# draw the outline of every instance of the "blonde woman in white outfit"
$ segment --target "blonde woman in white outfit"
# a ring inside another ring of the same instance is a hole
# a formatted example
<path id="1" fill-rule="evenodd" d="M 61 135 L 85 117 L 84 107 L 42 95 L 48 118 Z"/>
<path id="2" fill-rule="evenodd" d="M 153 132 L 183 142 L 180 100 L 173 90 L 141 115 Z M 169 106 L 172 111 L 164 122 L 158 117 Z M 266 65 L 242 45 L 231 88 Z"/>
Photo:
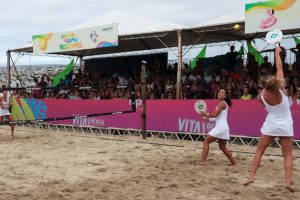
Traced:
<path id="1" fill-rule="evenodd" d="M 284 159 L 285 175 L 285 184 L 286 188 L 291 192 L 296 191 L 291 187 L 292 167 L 292 138 L 294 134 L 293 129 L 293 121 L 292 116 L 290 110 L 290 104 L 289 99 L 285 90 L 284 76 L 282 66 L 282 62 L 285 58 L 285 50 L 282 51 L 280 47 L 275 48 L 275 57 L 277 72 L 277 76 L 269 79 L 266 84 L 265 89 L 261 92 L 259 100 L 263 103 L 268 114 L 264 123 L 261 129 L 261 136 L 258 145 L 256 153 L 254 157 L 248 180 L 244 185 L 246 186 L 254 182 L 254 177 L 260 163 L 263 155 L 267 147 L 271 144 L 275 137 L 279 137 Z"/>
<path id="2" fill-rule="evenodd" d="M 0 94 L 0 123 L 1 121 L 2 123 L 4 115 L 9 121 L 9 122 L 13 121 L 13 119 L 10 112 L 9 113 L 9 109 L 11 102 L 10 97 L 7 90 L 5 90 L 1 93 Z M 11 124 L 11 135 L 14 140 L 14 124 Z"/>
<path id="3" fill-rule="evenodd" d="M 218 92 L 218 97 L 220 101 L 214 113 L 202 113 L 203 117 L 208 119 L 209 118 L 215 118 L 216 122 L 216 124 L 215 128 L 210 131 L 205 139 L 203 146 L 202 154 L 201 158 L 197 163 L 201 165 L 202 165 L 206 164 L 206 160 L 208 155 L 209 149 L 209 144 L 214 141 L 217 140 L 220 148 L 230 161 L 231 165 L 235 165 L 235 161 L 230 151 L 226 148 L 227 140 L 229 140 L 230 139 L 229 134 L 229 127 L 227 122 L 228 106 L 231 106 L 231 100 L 228 98 L 224 89 L 223 89 Z"/>

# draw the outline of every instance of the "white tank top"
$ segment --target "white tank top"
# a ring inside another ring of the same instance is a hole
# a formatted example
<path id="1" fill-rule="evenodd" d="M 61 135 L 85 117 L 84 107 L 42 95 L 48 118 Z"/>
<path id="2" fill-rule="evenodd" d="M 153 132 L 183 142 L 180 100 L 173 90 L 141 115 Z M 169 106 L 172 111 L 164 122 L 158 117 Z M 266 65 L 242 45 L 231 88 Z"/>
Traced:
<path id="1" fill-rule="evenodd" d="M 226 105 L 226 109 L 222 110 L 216 118 L 216 126 L 228 127 L 227 117 L 228 113 L 228 106 L 226 102 L 224 100 L 224 102 Z"/>
<path id="2" fill-rule="evenodd" d="M 2 109 L 9 109 L 10 101 L 10 96 L 11 95 L 7 94 L 7 98 L 5 99 L 2 92 L 1 94 L 0 92 L 0 96 L 2 99 Z"/>
<path id="3" fill-rule="evenodd" d="M 282 90 L 279 90 L 280 94 L 281 92 L 282 99 L 281 103 L 277 104 L 279 105 L 272 106 L 267 103 L 262 94 L 262 100 L 268 113 L 266 120 L 275 124 L 283 124 L 292 122 L 292 117 L 290 109 L 290 102 L 288 96 L 285 95 Z"/>

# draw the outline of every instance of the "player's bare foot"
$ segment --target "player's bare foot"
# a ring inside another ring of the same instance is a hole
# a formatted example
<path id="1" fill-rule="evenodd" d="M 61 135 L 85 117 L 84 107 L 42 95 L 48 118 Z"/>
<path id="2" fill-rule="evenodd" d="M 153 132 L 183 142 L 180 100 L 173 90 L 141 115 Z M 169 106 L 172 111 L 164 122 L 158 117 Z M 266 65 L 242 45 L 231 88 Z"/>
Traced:
<path id="1" fill-rule="evenodd" d="M 206 165 L 207 162 L 205 161 L 199 160 L 195 163 L 198 165 Z"/>
<path id="2" fill-rule="evenodd" d="M 295 190 L 292 186 L 288 185 L 286 185 L 286 189 L 290 191 L 292 193 L 296 192 L 295 191 Z"/>
<path id="3" fill-rule="evenodd" d="M 255 182 L 253 181 L 255 180 L 250 179 L 242 185 L 247 186 Z"/>

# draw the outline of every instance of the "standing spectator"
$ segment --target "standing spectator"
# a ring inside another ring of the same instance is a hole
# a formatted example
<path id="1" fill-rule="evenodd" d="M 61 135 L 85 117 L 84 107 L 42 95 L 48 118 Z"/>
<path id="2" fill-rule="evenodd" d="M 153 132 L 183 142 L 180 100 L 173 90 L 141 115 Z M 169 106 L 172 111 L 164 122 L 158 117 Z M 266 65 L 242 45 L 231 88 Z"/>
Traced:
<path id="1" fill-rule="evenodd" d="M 290 86 L 290 89 L 291 95 L 295 95 L 296 94 L 297 88 L 299 88 L 300 87 L 299 80 L 296 78 L 294 78 Z"/>
<path id="2" fill-rule="evenodd" d="M 37 80 L 39 79 L 35 79 L 35 85 L 33 91 L 33 97 L 36 98 L 42 98 L 42 88 L 39 81 Z"/>
<path id="3" fill-rule="evenodd" d="M 297 62 L 300 67 L 300 44 L 298 44 L 297 43 L 296 48 L 290 50 L 295 54 L 296 58 L 296 64 Z"/>
<path id="4" fill-rule="evenodd" d="M 248 54 L 248 62 L 246 66 L 247 72 L 248 70 L 248 75 L 250 75 L 253 79 L 257 79 L 258 75 L 258 64 L 255 59 L 255 56 L 251 54 Z"/>
<path id="5" fill-rule="evenodd" d="M 42 76 L 40 82 L 40 86 L 43 88 L 47 87 L 47 82 L 45 80 L 44 76 Z"/>
<path id="6" fill-rule="evenodd" d="M 50 77 L 48 76 L 47 75 L 46 82 L 47 83 L 46 87 L 52 87 L 53 85 L 52 86 L 52 81 Z"/>
<path id="7" fill-rule="evenodd" d="M 239 53 L 235 51 L 235 46 L 230 46 L 230 53 L 229 51 L 226 55 L 227 63 L 228 66 L 226 68 L 227 71 L 234 71 L 235 65 L 237 64 L 237 60 Z"/>
<path id="8" fill-rule="evenodd" d="M 40 85 L 42 89 L 42 97 L 44 97 L 46 93 L 47 82 L 45 80 L 44 75 L 42 78 L 41 76 Z"/>
<path id="9" fill-rule="evenodd" d="M 296 78 L 299 79 L 300 78 L 299 67 L 300 65 L 296 62 L 294 62 L 292 66 L 292 72 L 291 76 L 292 78 Z"/>
<path id="10" fill-rule="evenodd" d="M 264 76 L 269 75 L 271 74 L 272 66 L 272 64 L 267 60 L 269 59 L 268 56 L 266 56 L 264 57 L 264 61 L 260 66 L 260 70 L 259 68 L 260 75 Z"/>

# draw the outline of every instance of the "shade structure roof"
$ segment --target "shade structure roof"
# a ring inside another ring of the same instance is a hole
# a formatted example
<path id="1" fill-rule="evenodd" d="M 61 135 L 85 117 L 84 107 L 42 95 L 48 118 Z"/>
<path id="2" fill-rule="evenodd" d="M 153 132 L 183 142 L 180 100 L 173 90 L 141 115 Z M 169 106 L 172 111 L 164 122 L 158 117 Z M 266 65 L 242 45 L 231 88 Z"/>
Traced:
<path id="1" fill-rule="evenodd" d="M 184 31 L 191 33 L 189 34 L 198 37 L 202 37 L 195 43 L 199 44 L 203 44 L 223 42 L 229 41 L 244 40 L 252 40 L 258 38 L 264 38 L 267 32 L 253 33 L 249 34 L 245 34 L 245 9 L 238 9 L 240 10 L 235 10 L 228 13 L 224 15 L 213 18 L 190 27 Z M 299 28 L 290 30 L 281 30 L 285 35 L 292 34 L 296 34 L 300 33 L 300 26 Z M 239 29 L 234 29 L 234 27 L 237 23 L 239 25 Z"/>
<path id="2" fill-rule="evenodd" d="M 119 45 L 115 47 L 100 48 L 96 49 L 80 50 L 65 52 L 57 52 L 53 54 L 67 55 L 76 56 L 88 56 L 106 54 L 124 52 L 133 51 L 146 50 L 170 47 L 176 47 L 178 43 L 177 42 L 177 30 L 181 30 L 187 27 L 180 25 L 161 21 L 129 14 L 121 11 L 113 10 L 109 12 L 91 19 L 87 21 L 70 28 L 69 30 L 81 29 L 90 27 L 94 27 L 113 23 L 117 23 L 118 25 Z M 19 51 L 32 52 L 33 50 L 32 44 L 23 47 L 11 50 L 12 51 Z"/>
<path id="3" fill-rule="evenodd" d="M 114 23 L 118 23 L 119 45 L 115 47 L 100 48 L 96 49 L 80 50 L 64 52 L 58 52 L 53 54 L 69 55 L 72 56 L 86 56 L 101 55 L 134 51 L 138 51 L 164 48 L 177 47 L 178 43 L 177 31 L 182 30 L 182 46 L 214 43 L 241 40 L 251 40 L 257 38 L 263 38 L 266 33 L 261 33 L 245 34 L 244 28 L 245 24 L 245 20 L 244 9 L 233 11 L 225 15 L 216 17 L 205 21 L 190 27 L 161 21 L 129 14 L 118 10 L 113 10 L 93 18 L 68 29 L 66 30 L 72 30 L 98 26 Z M 12 50 L 10 51 L 20 51 L 32 53 L 33 51 L 32 44 Z M 293 34 L 300 33 L 300 27 L 299 29 L 289 30 L 284 30 L 283 34 Z M 237 30 L 232 27 L 237 24 L 241 27 Z"/>

